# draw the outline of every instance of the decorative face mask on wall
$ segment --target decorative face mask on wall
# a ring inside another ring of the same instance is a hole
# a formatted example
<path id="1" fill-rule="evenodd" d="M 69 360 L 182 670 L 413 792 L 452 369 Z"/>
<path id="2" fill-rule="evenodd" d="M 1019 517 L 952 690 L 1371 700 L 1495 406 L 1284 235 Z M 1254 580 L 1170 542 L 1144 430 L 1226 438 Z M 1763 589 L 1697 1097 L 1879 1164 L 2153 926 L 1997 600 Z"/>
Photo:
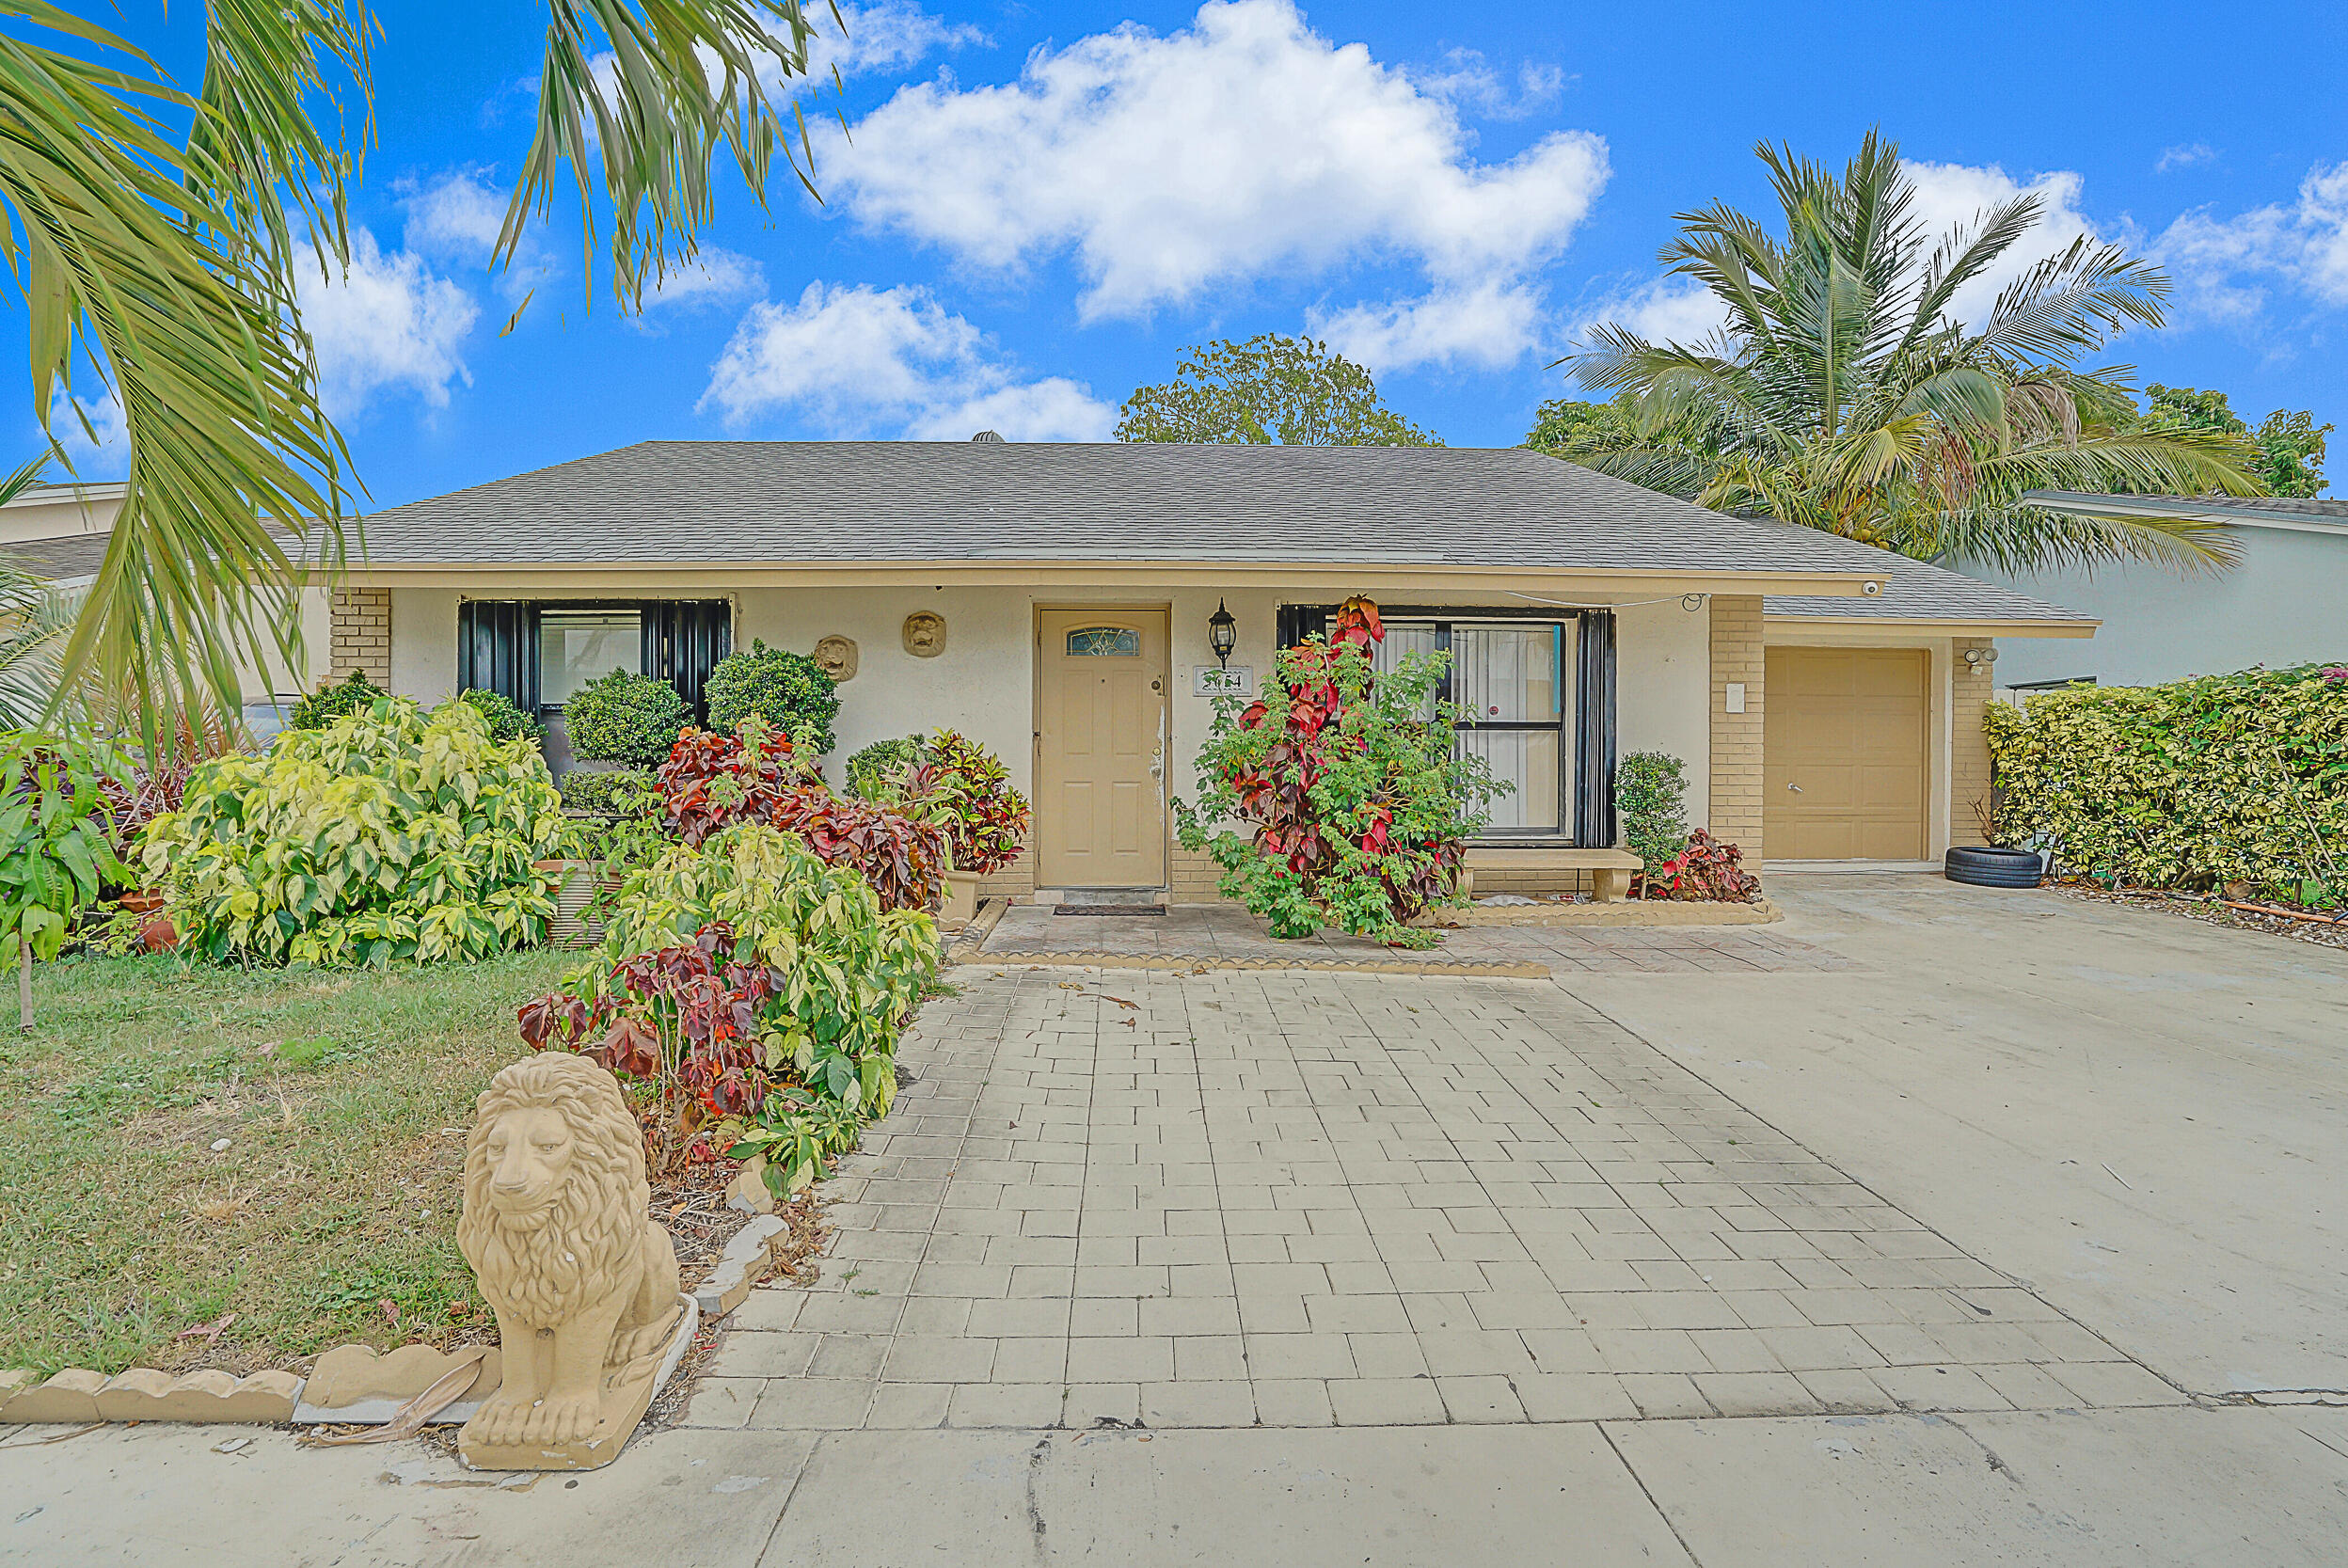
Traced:
<path id="1" fill-rule="evenodd" d="M 858 646 L 853 640 L 838 635 L 831 635 L 818 640 L 811 655 L 816 663 L 836 682 L 845 682 L 854 677 L 858 668 Z"/>
<path id="2" fill-rule="evenodd" d="M 907 652 L 920 657 L 935 657 L 944 650 L 946 640 L 946 623 L 941 615 L 927 611 L 918 611 L 908 615 L 903 624 L 903 643 Z"/>

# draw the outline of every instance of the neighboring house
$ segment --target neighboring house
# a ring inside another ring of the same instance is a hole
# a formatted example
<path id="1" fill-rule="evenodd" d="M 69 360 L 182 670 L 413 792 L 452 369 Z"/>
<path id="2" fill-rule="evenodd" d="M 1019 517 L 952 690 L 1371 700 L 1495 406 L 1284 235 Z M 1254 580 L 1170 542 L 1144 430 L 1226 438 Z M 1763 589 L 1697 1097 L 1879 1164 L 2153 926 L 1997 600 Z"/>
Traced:
<path id="1" fill-rule="evenodd" d="M 22 568 L 71 599 L 88 588 L 103 562 L 126 486 L 118 483 L 33 485 L 0 509 L 0 559 Z M 301 674 L 246 664 L 239 669 L 247 725 L 264 738 L 276 730 L 278 713 L 301 696 Z M 326 590 L 319 588 L 304 591 L 303 629 L 312 685 L 327 673 L 318 656 L 325 651 L 329 617 Z"/>
<path id="2" fill-rule="evenodd" d="M 1973 835 L 1969 802 L 1988 787 L 1979 721 L 1991 638 L 2091 636 L 2093 622 L 2031 598 L 1806 529 L 1725 516 L 1524 450 L 977 443 L 649 442 L 389 510 L 367 520 L 367 558 L 334 593 L 333 657 L 421 699 L 487 686 L 558 721 L 563 696 L 616 665 L 667 676 L 694 701 L 715 658 L 753 641 L 849 661 L 834 761 L 872 740 L 950 724 L 997 751 L 1036 804 L 1032 848 L 989 892 L 1132 887 L 1212 898 L 1214 868 L 1172 845 L 1166 798 L 1189 794 L 1216 686 L 1260 690 L 1276 654 L 1354 594 L 1381 604 L 1390 658 L 1406 647 L 1448 647 L 1469 746 L 1515 786 L 1473 856 L 1481 888 L 1572 888 L 1587 879 L 1574 851 L 1615 844 L 1611 771 L 1624 752 L 1662 750 L 1686 761 L 1691 818 L 1755 858 L 1922 860 Z M 1209 643 L 1218 606 L 1236 621 L 1228 680 Z"/>
<path id="3" fill-rule="evenodd" d="M 2189 575 L 2143 562 L 2026 575 L 1978 569 L 1973 574 L 2031 594 L 2046 595 L 2101 619 L 2102 626 L 2093 643 L 2042 643 L 2010 648 L 1996 671 L 2000 687 L 2042 687 L 2079 679 L 2123 686 L 2156 684 L 2190 676 L 2348 659 L 2348 502 L 2323 499 L 2136 497 L 2036 492 L 2028 499 L 2048 509 L 2089 515 L 2201 519 L 2226 525 L 2242 560 L 2227 572 Z"/>

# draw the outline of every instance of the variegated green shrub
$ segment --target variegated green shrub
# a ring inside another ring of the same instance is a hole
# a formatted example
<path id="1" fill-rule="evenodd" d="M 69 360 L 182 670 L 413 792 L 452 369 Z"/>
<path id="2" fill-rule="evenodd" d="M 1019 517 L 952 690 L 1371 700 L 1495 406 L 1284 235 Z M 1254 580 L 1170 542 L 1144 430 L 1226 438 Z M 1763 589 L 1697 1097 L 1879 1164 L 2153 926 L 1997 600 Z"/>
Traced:
<path id="1" fill-rule="evenodd" d="M 499 742 L 477 708 L 458 700 L 425 713 L 411 700 L 390 697 L 314 731 L 288 731 L 266 754 L 224 756 L 197 768 L 179 811 L 157 817 L 146 831 L 142 863 L 167 892 L 168 912 L 188 949 L 216 961 L 238 958 L 338 965 L 479 958 L 542 940 L 554 911 L 551 885 L 532 863 L 558 854 L 565 818 L 550 774 L 536 747 L 524 737 Z"/>
<path id="2" fill-rule="evenodd" d="M 2260 670 L 2146 688 L 2077 687 L 2033 694 L 2024 707 L 1991 703 L 1983 723 L 1996 768 L 2000 840 L 2053 848 L 2058 866 L 2127 885 L 2196 888 L 2240 881 L 2315 902 L 2348 896 L 2348 668 L 2313 666 L 2283 671 Z"/>

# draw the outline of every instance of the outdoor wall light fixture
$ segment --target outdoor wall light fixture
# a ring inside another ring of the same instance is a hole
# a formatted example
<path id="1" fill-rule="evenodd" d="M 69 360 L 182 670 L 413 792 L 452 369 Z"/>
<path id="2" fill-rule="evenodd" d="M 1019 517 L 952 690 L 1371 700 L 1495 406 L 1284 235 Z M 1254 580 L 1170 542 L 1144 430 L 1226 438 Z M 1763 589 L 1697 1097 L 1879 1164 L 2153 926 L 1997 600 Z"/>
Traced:
<path id="1" fill-rule="evenodd" d="M 1208 622 L 1210 646 L 1217 658 L 1219 667 L 1227 667 L 1229 657 L 1236 646 L 1236 622 L 1220 597 L 1217 610 Z"/>
<path id="2" fill-rule="evenodd" d="M 1969 648 L 1963 652 L 1963 660 L 1968 666 L 1977 671 L 1995 663 L 1998 657 L 1997 650 L 1992 647 L 1988 649 L 1976 648 Z"/>

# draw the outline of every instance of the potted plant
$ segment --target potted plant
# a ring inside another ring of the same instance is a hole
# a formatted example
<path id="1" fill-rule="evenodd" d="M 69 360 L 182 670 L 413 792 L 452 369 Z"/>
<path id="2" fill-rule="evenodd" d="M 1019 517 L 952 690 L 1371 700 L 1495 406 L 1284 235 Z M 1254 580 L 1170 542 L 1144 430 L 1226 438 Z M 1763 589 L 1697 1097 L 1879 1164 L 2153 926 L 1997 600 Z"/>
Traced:
<path id="1" fill-rule="evenodd" d="M 947 729 L 929 741 L 924 758 L 903 777 L 905 810 L 944 826 L 950 839 L 952 854 L 943 921 L 965 924 L 976 917 L 980 879 L 1012 863 L 1021 852 L 1032 818 L 1027 799 L 1008 784 L 1007 769 L 992 752 Z"/>
<path id="2" fill-rule="evenodd" d="M 2004 888 L 2038 888 L 2044 875 L 2044 863 L 2039 851 L 2004 844 L 1991 800 L 1985 799 L 1974 801 L 1974 812 L 1987 844 L 1949 847 L 1943 865 L 1947 879 L 1972 885 Z"/>

